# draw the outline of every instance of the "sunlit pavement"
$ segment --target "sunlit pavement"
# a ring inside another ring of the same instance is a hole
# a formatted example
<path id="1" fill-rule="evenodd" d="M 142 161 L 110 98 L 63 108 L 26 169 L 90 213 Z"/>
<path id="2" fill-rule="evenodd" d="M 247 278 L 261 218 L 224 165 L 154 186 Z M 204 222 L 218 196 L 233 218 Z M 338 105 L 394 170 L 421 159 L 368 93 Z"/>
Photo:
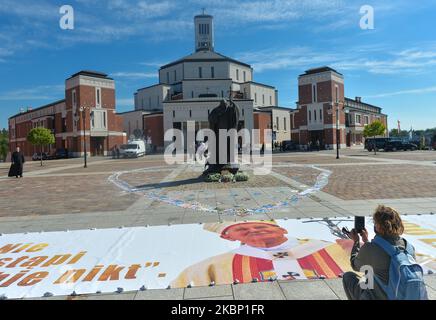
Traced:
<path id="1" fill-rule="evenodd" d="M 328 217 L 362 215 L 369 216 L 378 204 L 392 205 L 403 214 L 425 214 L 436 213 L 436 151 L 381 153 L 375 155 L 362 150 L 341 150 L 341 158 L 337 160 L 335 151 L 288 153 L 274 154 L 272 172 L 266 176 L 251 176 L 248 182 L 232 184 L 207 184 L 197 179 L 201 172 L 201 167 L 182 165 L 169 166 L 164 163 L 162 155 L 153 155 L 138 159 L 90 158 L 87 169 L 83 168 L 83 159 L 46 161 L 41 168 L 38 162 L 26 163 L 24 179 L 6 178 L 9 164 L 0 164 L 0 234 L 45 231 L 77 230 L 91 228 L 109 228 L 123 226 L 163 225 L 236 220 Z M 340 279 L 328 280 L 277 282 L 197 288 L 141 291 L 116 294 L 107 294 L 72 297 L 53 297 L 52 299 L 179 299 L 345 299 Z M 245 215 L 243 209 L 233 213 L 230 208 L 255 209 L 267 204 L 281 201 L 316 185 L 320 170 L 330 170 L 327 185 L 321 190 L 300 198 L 294 204 L 266 212 Z M 182 199 L 189 205 L 183 208 L 148 196 L 148 192 L 158 192 L 170 198 Z M 436 287 L 435 277 L 430 275 L 427 279 L 430 297 L 435 299 Z M 195 202 L 218 210 L 211 212 L 190 208 L 189 204 Z M 109 179 L 119 172 L 117 179 L 137 191 L 123 189 Z"/>

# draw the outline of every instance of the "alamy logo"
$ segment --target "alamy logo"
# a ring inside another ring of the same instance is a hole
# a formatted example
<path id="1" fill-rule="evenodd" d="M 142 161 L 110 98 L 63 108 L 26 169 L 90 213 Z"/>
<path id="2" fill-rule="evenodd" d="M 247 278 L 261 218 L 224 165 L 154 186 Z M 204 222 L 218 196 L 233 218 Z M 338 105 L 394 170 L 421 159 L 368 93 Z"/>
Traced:
<path id="1" fill-rule="evenodd" d="M 233 129 L 228 130 L 220 128 L 217 134 L 212 129 L 201 129 L 196 132 L 195 127 L 195 122 L 188 120 L 187 125 L 186 132 L 178 129 L 170 129 L 165 132 L 164 140 L 168 143 L 164 153 L 164 160 L 168 165 L 179 164 L 196 164 L 206 165 L 223 164 L 227 163 L 247 166 L 251 166 L 255 175 L 265 175 L 271 173 L 272 167 L 272 129 L 266 129 L 262 130 L 256 129 L 249 130 L 245 128 L 239 130 Z M 198 146 L 199 141 L 203 146 Z M 261 136 L 264 138 L 261 143 Z"/>
<path id="2" fill-rule="evenodd" d="M 360 20 L 360 28 L 363 30 L 371 30 L 375 29 L 374 24 L 374 9 L 372 6 L 368 5 L 363 5 L 360 9 L 360 14 L 363 15 Z"/>
<path id="3" fill-rule="evenodd" d="M 74 28 L 74 8 L 70 5 L 64 5 L 60 8 L 59 13 L 63 15 L 62 16 L 59 21 L 59 25 L 62 30 L 73 30 Z"/>
<path id="4" fill-rule="evenodd" d="M 374 289 L 374 271 L 371 265 L 365 265 L 360 268 L 360 272 L 364 274 L 364 277 L 362 277 L 362 281 L 359 282 L 360 288 L 364 290 L 369 289 Z"/>

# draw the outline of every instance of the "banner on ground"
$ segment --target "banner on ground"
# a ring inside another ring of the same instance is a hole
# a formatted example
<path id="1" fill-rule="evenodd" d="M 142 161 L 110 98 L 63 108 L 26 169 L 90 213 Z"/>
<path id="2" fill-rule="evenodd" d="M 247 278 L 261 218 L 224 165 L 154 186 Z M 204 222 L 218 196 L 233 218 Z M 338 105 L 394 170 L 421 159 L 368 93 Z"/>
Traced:
<path id="1" fill-rule="evenodd" d="M 257 281 L 328 278 L 334 278 L 351 269 L 349 262 L 352 241 L 344 238 L 341 229 L 345 226 L 351 229 L 354 223 L 350 218 L 314 219 L 234 222 L 111 229 L 1 235 L 0 240 L 0 295 L 9 298 L 36 297 L 51 295 L 87 294 L 144 289 L 160 289 L 170 287 L 203 286 Z M 436 217 L 432 215 L 403 217 L 406 230 L 404 237 L 415 246 L 418 260 L 426 272 L 436 272 Z M 367 218 L 367 228 L 372 236 L 373 225 Z"/>

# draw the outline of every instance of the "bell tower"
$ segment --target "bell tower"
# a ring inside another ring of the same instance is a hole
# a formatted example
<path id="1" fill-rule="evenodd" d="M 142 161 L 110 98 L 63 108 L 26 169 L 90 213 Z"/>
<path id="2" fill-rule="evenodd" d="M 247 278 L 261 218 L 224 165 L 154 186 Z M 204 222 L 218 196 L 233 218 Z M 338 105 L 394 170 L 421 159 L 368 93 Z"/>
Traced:
<path id="1" fill-rule="evenodd" d="M 205 9 L 203 9 L 203 13 L 194 17 L 195 29 L 195 45 L 196 51 L 214 51 L 214 39 L 213 20 L 213 16 L 205 14 Z"/>

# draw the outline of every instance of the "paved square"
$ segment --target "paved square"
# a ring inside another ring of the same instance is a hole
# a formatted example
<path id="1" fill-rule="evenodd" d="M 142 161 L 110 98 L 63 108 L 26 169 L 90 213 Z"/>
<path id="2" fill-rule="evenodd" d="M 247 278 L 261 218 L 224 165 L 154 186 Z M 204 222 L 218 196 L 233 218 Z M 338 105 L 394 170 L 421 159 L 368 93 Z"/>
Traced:
<path id="1" fill-rule="evenodd" d="M 244 168 L 250 177 L 249 181 L 234 183 L 205 183 L 201 177 L 202 167 L 190 165 L 166 165 L 161 154 L 138 159 L 126 159 L 94 158 L 89 160 L 88 168 L 84 169 L 82 159 L 46 161 L 41 168 L 38 161 L 25 164 L 25 175 L 24 179 L 6 178 L 9 164 L 0 164 L 0 233 L 17 233 L 37 231 L 52 231 L 129 226 L 187 224 L 235 220 L 300 218 L 349 217 L 356 215 L 371 215 L 378 203 L 395 207 L 403 214 L 423 214 L 436 213 L 436 152 L 404 152 L 372 154 L 362 150 L 342 150 L 340 160 L 333 151 L 273 154 L 273 169 L 269 175 L 257 176 L 248 168 Z M 95 295 L 76 297 L 82 299 L 263 299 L 267 297 L 274 299 L 345 299 L 340 280 L 330 281 L 269 283 L 203 288 L 141 291 L 119 295 Z M 429 278 L 428 285 L 434 298 L 434 278 Z"/>

